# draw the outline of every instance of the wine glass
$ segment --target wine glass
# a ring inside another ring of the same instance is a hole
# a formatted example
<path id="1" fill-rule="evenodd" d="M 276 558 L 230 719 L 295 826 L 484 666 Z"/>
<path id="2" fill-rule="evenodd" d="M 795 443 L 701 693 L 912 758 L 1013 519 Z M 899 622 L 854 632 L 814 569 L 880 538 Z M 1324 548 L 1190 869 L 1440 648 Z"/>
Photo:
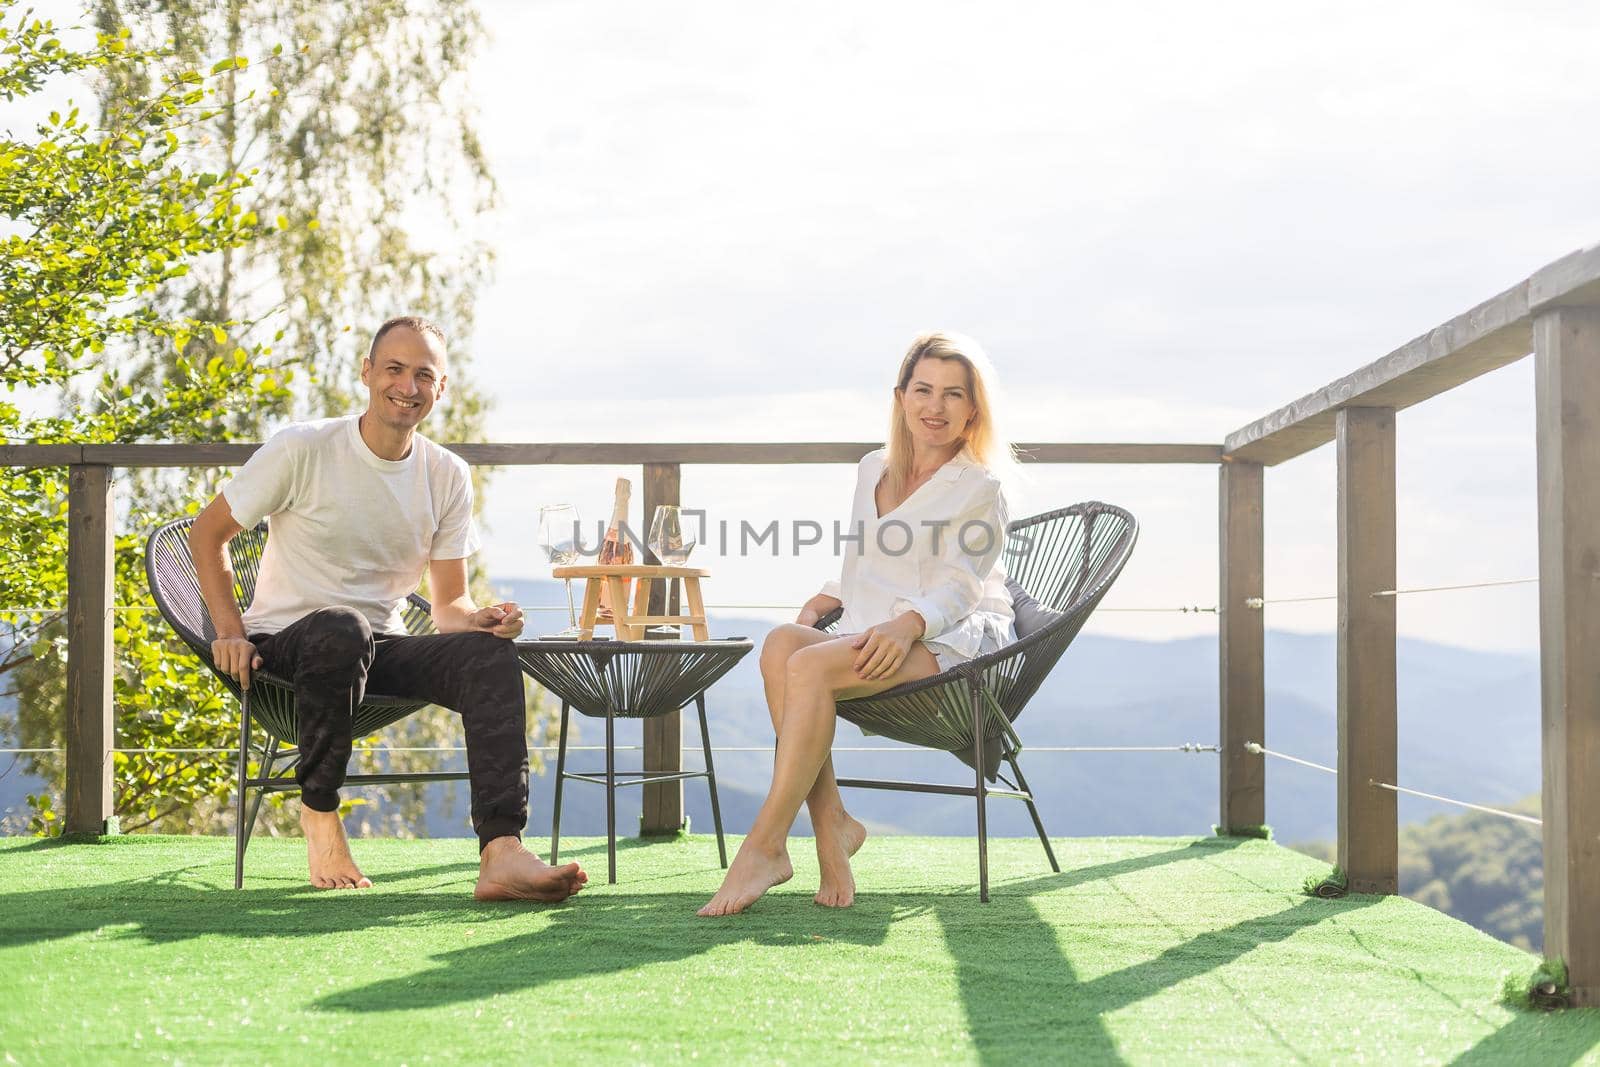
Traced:
<path id="1" fill-rule="evenodd" d="M 655 508 L 648 540 L 649 544 L 661 565 L 680 566 L 685 564 L 696 545 L 696 541 L 685 536 L 680 507 L 676 505 L 659 505 Z"/>
<path id="2" fill-rule="evenodd" d="M 576 507 L 570 504 L 541 506 L 539 516 L 539 537 L 541 548 L 552 566 L 571 566 L 579 560 L 579 517 Z M 572 636 L 580 633 L 573 599 L 571 579 L 564 579 L 569 609 L 569 625 L 559 636 Z"/>

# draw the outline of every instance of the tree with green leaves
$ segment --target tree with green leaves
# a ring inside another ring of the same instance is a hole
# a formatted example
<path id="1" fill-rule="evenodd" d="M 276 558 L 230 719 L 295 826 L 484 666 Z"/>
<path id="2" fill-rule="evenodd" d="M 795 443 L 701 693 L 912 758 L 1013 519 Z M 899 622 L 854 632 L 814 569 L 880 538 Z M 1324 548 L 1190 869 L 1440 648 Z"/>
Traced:
<path id="1" fill-rule="evenodd" d="M 495 187 L 475 129 L 466 82 L 483 30 L 471 0 L 142 0 L 92 0 L 101 30 L 131 27 L 133 39 L 153 47 L 168 41 L 167 70 L 201 68 L 214 56 L 263 55 L 264 61 L 228 70 L 219 79 L 221 106 L 181 151 L 201 171 L 250 174 L 246 205 L 269 225 L 256 241 L 211 258 L 162 295 L 170 307 L 206 321 L 250 320 L 275 337 L 274 349 L 310 372 L 296 398 L 296 414 L 315 417 L 345 413 L 358 403 L 358 363 L 373 326 L 394 314 L 416 313 L 443 323 L 453 337 L 470 333 L 477 291 L 486 281 L 492 258 L 488 244 L 471 236 L 473 221 L 494 203 Z M 454 349 L 451 399 L 432 435 L 447 441 L 481 437 L 483 404 L 462 364 L 466 353 Z M 107 71 L 100 81 L 101 104 L 108 113 L 126 107 L 144 92 L 139 71 Z"/>
<path id="2" fill-rule="evenodd" d="M 0 99 L 16 102 L 86 78 L 142 73 L 147 91 L 94 121 L 74 107 L 53 110 L 28 133 L 0 138 L 0 378 L 13 400 L 0 405 L 0 425 L 8 442 L 81 443 L 222 439 L 242 412 L 285 406 L 290 371 L 265 344 L 236 340 L 251 324 L 242 320 L 206 321 L 167 309 L 161 298 L 205 258 L 247 246 L 263 231 L 258 217 L 239 203 L 251 180 L 244 173 L 205 171 L 182 163 L 183 144 L 219 114 L 218 86 L 245 61 L 229 57 L 205 69 L 166 69 L 167 54 L 133 46 L 128 33 L 108 32 L 71 47 L 51 23 L 16 14 L 13 0 L 0 0 Z M 64 642 L 61 608 L 66 597 L 66 471 L 58 469 L 8 469 L 0 478 L 0 605 L 7 607 L 0 674 L 20 707 L 59 708 Z M 116 690 L 124 743 L 173 734 L 221 705 L 220 690 L 144 611 L 128 611 L 118 617 Z M 207 794 L 193 782 L 204 774 L 188 761 L 165 769 L 168 785 L 155 795 L 150 777 L 118 762 L 119 810 L 133 826 L 160 818 L 163 806 L 191 804 Z M 115 584 L 119 604 L 148 606 L 135 537 L 119 536 Z M 161 347 L 171 353 L 159 382 L 135 376 L 133 365 L 117 357 L 135 347 Z M 20 718 L 22 741 L 30 747 L 59 743 L 59 717 Z M 48 796 L 35 800 L 34 828 L 48 829 L 57 816 Z M 93 405 L 58 414 L 62 397 L 88 394 Z M 201 728 L 183 735 L 202 744 L 216 736 Z M 60 773 L 48 759 L 34 770 Z M 208 341 L 200 360 L 193 342 Z"/>
<path id="3" fill-rule="evenodd" d="M 467 81 L 483 32 L 474 2 L 453 0 L 92 0 L 91 8 L 101 30 L 129 28 L 134 42 L 166 47 L 165 71 L 205 67 L 213 56 L 260 55 L 262 61 L 223 71 L 217 88 L 223 105 L 182 148 L 183 157 L 204 172 L 247 173 L 252 178 L 244 202 L 265 224 L 257 240 L 208 258 L 162 295 L 165 311 L 211 322 L 249 321 L 279 359 L 304 369 L 291 409 L 296 417 L 339 416 L 360 404 L 359 363 L 373 327 L 395 313 L 419 313 L 444 324 L 453 338 L 471 332 L 477 291 L 486 281 L 493 258 L 485 241 L 472 237 L 473 222 L 494 203 L 495 187 L 476 132 Z M 449 400 L 430 418 L 429 435 L 445 441 L 483 438 L 484 392 L 475 388 L 465 346 L 451 346 L 452 379 Z M 391 834 L 414 832 L 424 819 L 422 786 L 383 786 L 383 814 L 355 799 L 355 831 Z M 386 748 L 436 749 L 456 744 L 459 730 L 452 714 L 432 708 L 386 731 Z M 145 476 L 134 494 L 162 512 L 211 495 L 227 472 L 203 472 L 176 479 Z M 402 771 L 437 766 L 437 752 L 377 754 L 370 738 L 358 744 L 356 760 L 366 770 Z M 106 71 L 97 84 L 104 112 L 123 110 L 145 91 L 139 71 Z M 229 428 L 243 437 L 265 438 L 281 411 L 242 413 Z M 170 353 L 157 344 L 138 352 L 152 373 L 162 374 Z M 275 794 L 266 812 L 269 833 L 285 826 L 282 794 Z M 474 591 L 487 598 L 485 576 L 474 568 Z M 209 821 L 203 807 L 187 824 L 192 829 Z M 481 502 L 485 485 L 475 472 Z"/>
<path id="4" fill-rule="evenodd" d="M 90 8 L 101 33 L 128 61 L 85 63 L 63 73 L 89 80 L 98 96 L 94 133 L 107 137 L 142 121 L 149 100 L 173 83 L 204 94 L 172 129 L 159 132 L 169 166 L 226 195 L 242 238 L 196 249 L 128 301 L 150 328 L 113 330 L 97 320 L 85 333 L 103 346 L 91 355 L 118 368 L 116 387 L 93 383 L 79 371 L 39 383 L 41 394 L 102 420 L 137 405 L 164 413 L 192 369 L 260 375 L 255 394 L 192 416 L 124 426 L 116 440 L 260 439 L 284 418 L 345 413 L 355 402 L 360 354 L 372 325 L 396 311 L 430 314 L 459 335 L 470 329 L 474 296 L 491 262 L 485 245 L 455 237 L 456 223 L 489 205 L 495 191 L 471 124 L 463 82 L 480 30 L 472 4 L 455 0 L 403 5 L 380 1 L 193 4 L 174 0 L 97 0 Z M 118 614 L 118 747 L 117 770 L 117 809 L 126 828 L 203 829 L 211 825 L 230 789 L 229 760 L 222 751 L 237 744 L 236 708 L 149 611 L 123 610 Z M 214 492 L 225 471 L 127 475 L 132 501 L 120 525 L 117 602 L 128 610 L 148 605 L 138 556 L 141 534 L 158 520 L 193 510 Z M 59 735 L 63 650 L 59 615 L 26 618 L 26 634 L 12 645 L 10 690 L 18 697 L 18 729 L 27 747 L 51 745 Z M 456 350 L 450 403 L 430 431 L 446 441 L 480 437 L 484 407 Z M 457 732 L 448 712 L 416 715 L 388 737 L 391 745 L 424 747 L 451 744 Z M 366 828 L 405 833 L 422 821 L 421 789 L 398 786 L 381 825 L 368 814 Z M 13 558 L 64 560 L 64 525 L 56 514 L 55 540 Z M 20 495 L 58 501 L 63 494 L 37 484 L 17 487 Z M 404 770 L 435 756 L 389 757 L 383 769 Z M 36 801 L 36 830 L 55 818 L 47 796 Z M 19 428 L 14 439 L 52 440 L 42 424 Z M 266 814 L 268 833 L 281 826 L 281 795 Z M 59 778 L 59 761 L 46 758 L 32 769 Z M 357 756 L 370 768 L 376 759 L 369 741 Z"/>

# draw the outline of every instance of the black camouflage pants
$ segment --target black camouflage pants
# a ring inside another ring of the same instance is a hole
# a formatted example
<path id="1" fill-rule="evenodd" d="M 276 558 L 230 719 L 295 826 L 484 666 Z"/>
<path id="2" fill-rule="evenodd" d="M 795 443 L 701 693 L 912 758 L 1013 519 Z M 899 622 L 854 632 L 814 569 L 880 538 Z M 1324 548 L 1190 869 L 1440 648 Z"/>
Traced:
<path id="1" fill-rule="evenodd" d="M 336 607 L 317 610 L 275 634 L 251 635 L 267 670 L 293 681 L 299 725 L 297 779 L 305 806 L 317 811 L 336 811 L 352 747 L 353 713 L 367 691 L 388 696 L 422 699 L 452 709 L 462 716 L 470 784 L 472 820 L 481 848 L 496 836 L 519 835 L 527 820 L 529 762 L 526 745 L 522 674 L 512 641 L 482 632 L 413 636 L 374 635 L 366 618 L 354 609 Z"/>

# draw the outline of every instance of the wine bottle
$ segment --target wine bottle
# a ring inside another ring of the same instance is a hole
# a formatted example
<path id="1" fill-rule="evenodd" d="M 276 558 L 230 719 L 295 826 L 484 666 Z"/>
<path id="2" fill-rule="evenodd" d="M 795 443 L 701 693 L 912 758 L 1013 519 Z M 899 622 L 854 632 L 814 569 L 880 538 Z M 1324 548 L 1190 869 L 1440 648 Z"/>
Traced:
<path id="1" fill-rule="evenodd" d="M 613 512 L 599 554 L 598 563 L 602 565 L 628 565 L 634 562 L 631 540 L 624 533 L 628 515 L 631 492 L 631 484 L 628 478 L 618 478 L 616 482 Z M 614 607 L 610 602 L 609 583 L 602 585 L 600 600 L 599 618 L 608 621 L 612 621 Z M 624 579 L 622 587 L 625 598 L 631 595 L 631 579 Z M 619 605 L 625 615 L 627 604 Z"/>

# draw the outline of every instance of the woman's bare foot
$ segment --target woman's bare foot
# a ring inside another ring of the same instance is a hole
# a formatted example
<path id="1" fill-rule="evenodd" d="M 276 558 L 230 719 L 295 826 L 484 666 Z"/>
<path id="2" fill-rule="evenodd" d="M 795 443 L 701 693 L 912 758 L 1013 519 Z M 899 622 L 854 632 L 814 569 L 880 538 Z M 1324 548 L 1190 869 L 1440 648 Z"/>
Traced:
<path id="1" fill-rule="evenodd" d="M 307 842 L 310 882 L 318 888 L 329 889 L 369 888 L 372 884 L 355 865 L 342 822 L 337 812 L 323 812 L 301 807 L 300 824 Z"/>
<path id="2" fill-rule="evenodd" d="M 849 860 L 859 850 L 867 835 L 863 825 L 841 809 L 834 817 L 813 821 L 820 872 L 819 889 L 814 899 L 817 904 L 830 907 L 850 907 L 854 902 L 855 885 Z"/>
<path id="3" fill-rule="evenodd" d="M 766 851 L 756 846 L 747 838 L 740 848 L 720 888 L 711 900 L 696 913 L 703 917 L 727 915 L 742 912 L 762 896 L 769 889 L 792 878 L 792 867 L 785 848 L 781 847 L 775 852 Z"/>
<path id="4" fill-rule="evenodd" d="M 525 848 L 517 837 L 508 835 L 493 839 L 485 846 L 480 857 L 480 875 L 474 890 L 474 897 L 479 900 L 535 900 L 551 902 L 561 901 L 581 890 L 589 878 L 577 863 L 553 867 Z"/>

